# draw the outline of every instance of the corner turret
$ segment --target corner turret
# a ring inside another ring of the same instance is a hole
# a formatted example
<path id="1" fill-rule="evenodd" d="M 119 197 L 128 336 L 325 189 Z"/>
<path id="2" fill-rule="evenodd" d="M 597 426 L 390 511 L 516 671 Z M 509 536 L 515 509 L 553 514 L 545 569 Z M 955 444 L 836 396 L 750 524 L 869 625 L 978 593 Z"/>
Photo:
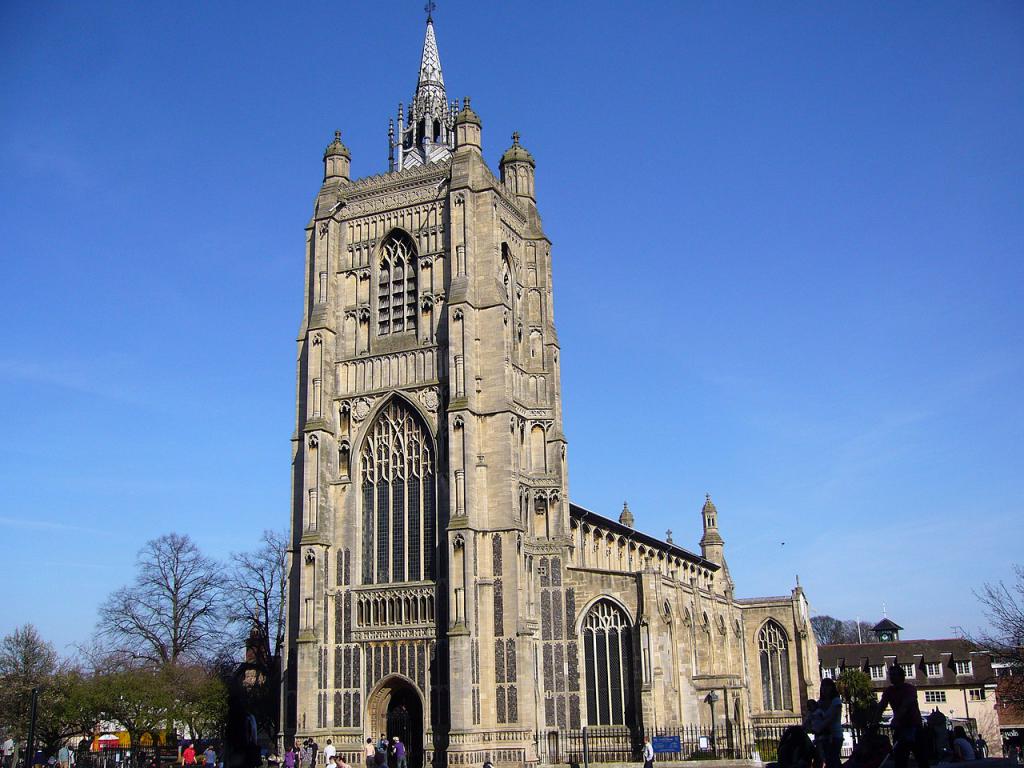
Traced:
<path id="1" fill-rule="evenodd" d="M 341 131 L 335 131 L 334 140 L 326 147 L 323 158 L 324 162 L 324 181 L 335 179 L 348 181 L 350 177 L 351 152 L 341 141 Z"/>
<path id="2" fill-rule="evenodd" d="M 532 155 L 519 143 L 520 137 L 519 133 L 515 131 L 512 135 L 513 144 L 503 155 L 499 164 L 501 180 L 508 192 L 514 195 L 527 198 L 531 201 L 535 202 L 534 184 L 536 163 Z"/>
<path id="3" fill-rule="evenodd" d="M 457 150 L 466 147 L 474 148 L 479 152 L 482 148 L 482 122 L 479 116 L 470 106 L 470 97 L 465 97 L 463 101 L 463 108 L 457 115 L 454 122 L 455 134 L 455 144 Z"/>

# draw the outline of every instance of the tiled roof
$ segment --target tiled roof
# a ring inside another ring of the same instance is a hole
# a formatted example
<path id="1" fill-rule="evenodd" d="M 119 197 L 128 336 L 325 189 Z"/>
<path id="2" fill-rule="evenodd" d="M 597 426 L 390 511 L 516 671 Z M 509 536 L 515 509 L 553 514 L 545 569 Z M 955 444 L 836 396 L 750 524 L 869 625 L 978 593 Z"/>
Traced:
<path id="1" fill-rule="evenodd" d="M 875 643 L 818 645 L 819 662 L 822 668 L 856 668 L 865 669 L 869 666 L 889 665 L 895 663 L 915 665 L 917 672 L 911 681 L 919 687 L 960 686 L 971 684 L 983 684 L 994 680 L 990 656 L 965 639 L 952 638 L 929 640 L 909 640 Z M 972 661 L 972 675 L 956 675 L 954 661 Z M 942 677 L 928 677 L 924 666 L 929 663 L 941 664 Z M 887 681 L 874 681 L 876 687 L 886 687 Z"/>
<path id="2" fill-rule="evenodd" d="M 883 631 L 902 630 L 903 628 L 891 620 L 885 617 L 872 628 L 872 631 Z"/>

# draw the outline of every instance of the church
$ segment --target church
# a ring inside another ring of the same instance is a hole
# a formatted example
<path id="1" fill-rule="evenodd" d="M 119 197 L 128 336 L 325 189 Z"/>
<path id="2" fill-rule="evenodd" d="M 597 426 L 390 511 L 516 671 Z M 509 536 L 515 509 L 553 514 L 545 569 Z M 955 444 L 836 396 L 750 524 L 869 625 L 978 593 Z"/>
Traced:
<path id="1" fill-rule="evenodd" d="M 798 584 L 787 596 L 739 599 L 726 562 L 718 512 L 710 497 L 693 505 L 704 526 L 698 554 L 638 529 L 628 506 L 610 517 L 570 501 L 568 446 L 563 430 L 560 350 L 553 310 L 552 249 L 538 210 L 535 160 L 515 133 L 495 172 L 483 160 L 483 121 L 469 101 L 448 100 L 433 20 L 428 13 L 415 93 L 390 121 L 387 172 L 360 179 L 350 178 L 350 152 L 337 132 L 323 154 L 324 175 L 306 231 L 303 319 L 298 338 L 296 415 L 283 702 L 283 742 L 329 739 L 348 762 L 361 761 L 366 738 L 402 736 L 412 767 L 458 765 L 522 766 L 563 761 L 551 745 L 585 727 L 638 740 L 641 734 L 713 720 L 744 724 L 792 722 L 818 686 L 819 666 L 806 597 Z"/>

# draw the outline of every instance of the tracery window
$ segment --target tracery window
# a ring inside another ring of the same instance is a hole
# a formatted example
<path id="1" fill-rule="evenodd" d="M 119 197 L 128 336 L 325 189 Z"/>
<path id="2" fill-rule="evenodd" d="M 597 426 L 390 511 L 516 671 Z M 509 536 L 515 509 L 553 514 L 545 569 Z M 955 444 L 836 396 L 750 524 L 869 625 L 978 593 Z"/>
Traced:
<path id="1" fill-rule="evenodd" d="M 416 331 L 417 315 L 416 274 L 416 259 L 415 248 L 409 236 L 403 232 L 393 232 L 385 241 L 382 247 L 378 275 L 378 292 L 377 299 L 378 321 L 378 335 Z"/>
<path id="2" fill-rule="evenodd" d="M 433 579 L 433 552 L 435 545 L 436 510 L 435 505 L 435 471 L 431 437 L 419 417 L 401 400 L 393 399 L 378 415 L 360 451 L 363 558 L 363 580 L 364 584 L 428 580 Z"/>
<path id="3" fill-rule="evenodd" d="M 780 625 L 770 619 L 762 627 L 758 635 L 763 704 L 765 711 L 792 710 L 792 703 L 788 650 L 788 643 L 785 632 Z"/>
<path id="4" fill-rule="evenodd" d="M 628 617 L 618 606 L 607 600 L 600 600 L 590 609 L 582 625 L 582 639 L 585 661 L 588 723 L 592 725 L 633 725 L 633 711 L 632 632 Z"/>

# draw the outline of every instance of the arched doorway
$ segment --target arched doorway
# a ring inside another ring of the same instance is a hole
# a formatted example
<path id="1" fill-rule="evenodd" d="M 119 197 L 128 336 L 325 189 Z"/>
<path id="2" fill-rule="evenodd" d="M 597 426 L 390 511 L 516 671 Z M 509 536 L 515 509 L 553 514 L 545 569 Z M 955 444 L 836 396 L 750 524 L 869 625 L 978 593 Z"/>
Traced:
<path id="1" fill-rule="evenodd" d="M 368 722 L 371 728 L 370 732 L 375 740 L 383 733 L 390 743 L 396 735 L 405 744 L 407 752 L 408 768 L 422 768 L 424 755 L 423 745 L 424 735 L 423 702 L 413 683 L 402 676 L 392 676 L 381 682 L 368 699 Z M 394 758 L 389 758 L 389 768 L 394 768 Z"/>

